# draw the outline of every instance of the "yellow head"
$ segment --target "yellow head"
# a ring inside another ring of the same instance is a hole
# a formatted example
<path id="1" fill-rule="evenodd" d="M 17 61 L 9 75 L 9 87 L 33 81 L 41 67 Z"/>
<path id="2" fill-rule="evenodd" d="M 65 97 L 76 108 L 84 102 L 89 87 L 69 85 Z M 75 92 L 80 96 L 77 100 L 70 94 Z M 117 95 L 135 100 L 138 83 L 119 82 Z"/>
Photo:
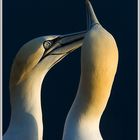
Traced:
<path id="1" fill-rule="evenodd" d="M 14 60 L 11 71 L 10 80 L 10 89 L 12 89 L 14 88 L 21 83 L 28 79 L 35 74 L 36 74 L 36 77 L 40 77 L 39 76 L 38 74 L 42 75 L 46 76 L 45 75 L 50 68 L 52 67 L 63 58 L 71 52 L 76 49 L 80 47 L 82 44 L 83 39 L 85 32 L 81 32 L 79 33 L 71 34 L 67 35 L 63 35 L 47 36 L 37 38 L 30 41 L 23 45 L 17 54 Z"/>

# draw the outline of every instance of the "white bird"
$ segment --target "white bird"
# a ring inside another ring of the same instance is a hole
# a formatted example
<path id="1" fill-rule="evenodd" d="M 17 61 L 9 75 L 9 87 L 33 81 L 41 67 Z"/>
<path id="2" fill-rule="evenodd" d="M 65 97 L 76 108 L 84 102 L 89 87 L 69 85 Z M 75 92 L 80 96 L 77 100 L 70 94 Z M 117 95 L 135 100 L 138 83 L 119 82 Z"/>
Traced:
<path id="1" fill-rule="evenodd" d="M 10 124 L 7 131 L 4 135 L 4 140 L 42 140 L 43 130 L 42 116 L 41 103 L 41 88 L 43 80 L 48 71 L 57 63 L 61 60 L 67 55 L 71 52 L 78 48 L 82 45 L 83 39 L 85 33 L 84 31 L 78 33 L 66 35 L 48 36 L 40 37 L 32 40 L 27 43 L 19 50 L 13 63 L 10 78 L 10 88 L 11 110 L 11 117 Z"/>
<path id="2" fill-rule="evenodd" d="M 86 3 L 88 9 L 88 13 L 90 17 L 91 23 L 91 27 L 89 31 L 86 35 L 82 46 L 81 55 L 81 74 L 79 86 L 76 97 L 69 112 L 66 120 L 64 129 L 63 140 L 103 140 L 102 136 L 101 136 L 99 128 L 100 122 L 101 117 L 106 106 L 109 98 L 112 86 L 116 72 L 118 63 L 118 51 L 117 46 L 115 40 L 112 35 L 103 28 L 99 22 L 96 17 L 93 9 L 91 3 L 87 0 Z"/>

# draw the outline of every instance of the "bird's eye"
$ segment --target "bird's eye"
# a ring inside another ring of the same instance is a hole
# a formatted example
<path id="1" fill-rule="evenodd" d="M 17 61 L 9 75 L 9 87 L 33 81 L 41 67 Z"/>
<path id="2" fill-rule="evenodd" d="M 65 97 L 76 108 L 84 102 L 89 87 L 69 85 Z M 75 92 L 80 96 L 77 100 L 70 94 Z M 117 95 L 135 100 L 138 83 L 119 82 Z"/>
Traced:
<path id="1" fill-rule="evenodd" d="M 52 45 L 52 42 L 48 40 L 46 41 L 45 42 L 44 40 L 43 45 L 45 49 L 49 49 Z"/>

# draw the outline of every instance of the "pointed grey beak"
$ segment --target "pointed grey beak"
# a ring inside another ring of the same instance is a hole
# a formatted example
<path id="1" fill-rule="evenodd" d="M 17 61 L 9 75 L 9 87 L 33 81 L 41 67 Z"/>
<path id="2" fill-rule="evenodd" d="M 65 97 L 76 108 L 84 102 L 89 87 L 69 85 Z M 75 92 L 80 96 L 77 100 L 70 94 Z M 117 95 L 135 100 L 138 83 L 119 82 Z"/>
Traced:
<path id="1" fill-rule="evenodd" d="M 64 54 L 68 54 L 73 51 L 77 49 L 82 46 L 83 40 L 85 36 L 86 32 L 87 31 L 81 31 L 83 32 L 79 32 L 65 35 L 61 35 L 56 38 L 56 39 L 49 41 L 49 44 L 48 41 L 48 40 L 43 44 L 47 44 L 46 46 L 44 45 L 44 46 L 46 50 L 43 56 L 44 57 L 46 57 L 48 55 L 55 55 Z M 48 48 L 48 44 L 51 45 Z"/>
<path id="2" fill-rule="evenodd" d="M 90 1 L 88 0 L 86 0 L 86 4 L 87 14 L 87 22 L 88 26 L 87 24 L 88 28 L 89 29 L 96 24 L 100 24 L 97 18 L 93 8 Z"/>

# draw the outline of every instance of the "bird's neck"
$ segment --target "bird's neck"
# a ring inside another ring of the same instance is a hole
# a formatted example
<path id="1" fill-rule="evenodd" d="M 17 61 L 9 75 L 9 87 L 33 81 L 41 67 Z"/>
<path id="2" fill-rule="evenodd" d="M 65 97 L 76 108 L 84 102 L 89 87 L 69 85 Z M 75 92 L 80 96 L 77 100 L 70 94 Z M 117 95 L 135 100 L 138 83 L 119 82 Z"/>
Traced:
<path id="1" fill-rule="evenodd" d="M 11 120 L 9 130 L 10 128 L 11 133 L 15 133 L 18 132 L 23 134 L 18 135 L 21 136 L 26 137 L 31 137 L 32 140 L 34 136 L 36 140 L 42 140 L 43 127 L 42 123 L 42 119 L 41 100 L 41 88 L 42 82 L 44 77 L 39 77 L 39 75 L 37 79 L 37 77 L 33 77 L 29 79 L 25 80 L 26 81 L 21 84 L 20 84 L 16 87 L 14 91 L 11 91 L 11 95 L 10 93 L 11 99 Z"/>
<path id="2" fill-rule="evenodd" d="M 76 99 L 76 103 L 80 108 L 80 113 L 83 113 L 85 118 L 85 113 L 88 120 L 91 120 L 91 118 L 93 123 L 95 119 L 99 121 L 104 110 L 108 101 L 110 94 L 111 88 L 113 83 L 112 82 L 114 78 L 110 72 L 110 74 L 104 71 L 100 70 L 95 71 L 89 72 L 91 71 L 87 71 L 81 74 L 81 78 L 78 93 Z"/>
<path id="3" fill-rule="evenodd" d="M 71 136 L 74 140 L 78 139 L 79 140 L 84 140 L 86 139 L 91 140 L 95 139 L 102 140 L 102 137 L 99 129 L 100 119 L 103 112 L 107 103 L 109 97 L 112 84 L 112 74 L 111 76 L 104 72 L 104 75 L 102 72 L 104 71 L 100 71 L 100 69 L 93 71 L 87 68 L 86 71 L 82 71 L 81 76 L 78 92 L 74 102 L 68 115 L 65 125 L 63 140 L 70 140 Z"/>

